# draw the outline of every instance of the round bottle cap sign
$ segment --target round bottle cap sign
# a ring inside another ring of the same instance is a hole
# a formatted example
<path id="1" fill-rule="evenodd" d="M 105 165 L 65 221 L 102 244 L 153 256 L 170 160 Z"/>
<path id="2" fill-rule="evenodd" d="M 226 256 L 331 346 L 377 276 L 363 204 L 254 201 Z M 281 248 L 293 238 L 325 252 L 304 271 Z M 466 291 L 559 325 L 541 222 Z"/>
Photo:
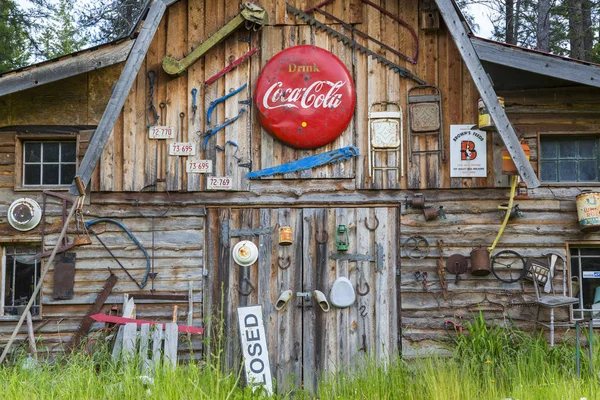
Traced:
<path id="1" fill-rule="evenodd" d="M 352 119 L 356 102 L 355 88 L 349 72 L 344 64 L 334 55 L 326 50 L 308 45 L 302 45 L 289 48 L 278 53 L 268 61 L 258 77 L 254 96 L 259 123 L 271 135 L 294 148 L 311 149 L 323 146 L 331 142 L 341 135 Z"/>

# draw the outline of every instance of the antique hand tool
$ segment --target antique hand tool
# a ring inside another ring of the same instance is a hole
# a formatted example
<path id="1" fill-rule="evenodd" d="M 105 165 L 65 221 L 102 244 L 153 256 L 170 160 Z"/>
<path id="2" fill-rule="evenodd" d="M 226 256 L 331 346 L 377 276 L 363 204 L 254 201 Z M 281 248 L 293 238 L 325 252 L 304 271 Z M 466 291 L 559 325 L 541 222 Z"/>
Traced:
<path id="1" fill-rule="evenodd" d="M 248 173 L 248 178 L 253 179 L 278 174 L 282 174 L 296 172 L 316 167 L 348 160 L 352 157 L 355 157 L 360 155 L 357 148 L 353 146 L 346 147 L 304 158 L 291 162 L 269 168 Z"/>
<path id="2" fill-rule="evenodd" d="M 210 120 L 212 113 L 218 104 L 219 104 L 225 101 L 229 98 L 240 92 L 247 87 L 247 84 L 243 84 L 240 88 L 236 89 L 225 95 L 211 102 L 207 110 L 206 118 L 206 122 L 209 126 L 211 124 Z"/>
<path id="3" fill-rule="evenodd" d="M 264 9 L 257 5 L 246 1 L 241 12 L 224 26 L 211 36 L 193 51 L 181 60 L 178 60 L 168 56 L 164 56 L 162 64 L 163 68 L 169 75 L 180 75 L 187 70 L 187 68 L 201 57 L 210 49 L 225 39 L 240 26 L 245 22 L 246 29 L 252 29 L 256 31 L 266 24 L 268 19 L 268 14 Z"/>
<path id="4" fill-rule="evenodd" d="M 198 108 L 197 103 L 197 94 L 198 90 L 195 88 L 194 87 L 191 91 L 192 97 L 192 113 L 193 111 L 192 123 L 195 124 L 195 121 L 197 109 Z"/>
<path id="5" fill-rule="evenodd" d="M 219 130 L 223 129 L 227 126 L 231 124 L 241 117 L 241 115 L 245 112 L 245 108 L 241 107 L 239 114 L 234 117 L 230 119 L 224 120 L 226 121 L 222 124 L 217 126 L 209 130 L 205 133 L 205 136 L 203 144 L 203 149 L 206 149 L 207 144 L 211 137 L 215 135 Z"/>
<path id="6" fill-rule="evenodd" d="M 389 60 L 355 41 L 339 32 L 321 23 L 300 10 L 288 4 L 286 5 L 287 11 L 291 13 L 298 18 L 323 31 L 338 41 L 353 48 L 361 53 L 366 54 L 389 68 L 401 76 L 412 80 L 422 85 L 427 84 L 423 80 L 416 76 L 409 70 Z"/>
<path id="7" fill-rule="evenodd" d="M 205 81 L 204 84 L 209 85 L 228 72 L 235 68 L 245 60 L 257 52 L 258 48 L 255 47 L 237 59 L 231 62 L 227 67 L 220 71 L 210 78 Z"/>

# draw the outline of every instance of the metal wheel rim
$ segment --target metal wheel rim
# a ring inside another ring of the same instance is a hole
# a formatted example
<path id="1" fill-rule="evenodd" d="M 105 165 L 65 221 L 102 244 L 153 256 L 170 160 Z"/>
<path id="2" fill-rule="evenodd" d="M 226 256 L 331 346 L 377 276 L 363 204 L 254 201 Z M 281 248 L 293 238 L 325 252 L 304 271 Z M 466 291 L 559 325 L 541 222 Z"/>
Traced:
<path id="1" fill-rule="evenodd" d="M 491 271 L 494 276 L 499 280 L 506 283 L 513 283 L 518 281 L 524 277 L 526 273 L 526 264 L 524 258 L 520 254 L 515 251 L 511 250 L 502 250 L 493 256 L 491 260 Z M 512 272 L 509 272 L 511 278 L 509 279 L 503 278 L 496 272 L 495 265 L 501 265 L 505 267 L 510 271 L 516 271 L 516 268 L 512 268 L 512 265 L 519 261 L 520 261 L 522 267 L 518 273 L 515 280 L 513 276 Z M 515 256 L 515 260 L 509 264 L 504 264 L 498 260 L 497 260 L 499 256 L 508 254 L 511 254 Z"/>

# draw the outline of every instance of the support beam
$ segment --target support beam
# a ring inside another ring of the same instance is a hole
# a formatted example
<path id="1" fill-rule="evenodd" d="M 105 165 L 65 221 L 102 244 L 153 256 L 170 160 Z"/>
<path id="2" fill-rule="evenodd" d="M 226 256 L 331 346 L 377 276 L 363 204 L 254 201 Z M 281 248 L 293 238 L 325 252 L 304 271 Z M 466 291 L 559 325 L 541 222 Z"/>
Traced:
<path id="1" fill-rule="evenodd" d="M 576 83 L 600 88 L 600 68 L 575 61 L 572 61 L 555 56 L 547 55 L 533 51 L 520 49 L 514 46 L 498 43 L 493 43 L 489 41 L 478 38 L 470 38 L 480 60 L 486 61 L 492 63 L 535 73 Z"/>
<path id="2" fill-rule="evenodd" d="M 116 84 L 111 97 L 95 132 L 92 137 L 88 148 L 79 168 L 77 175 L 87 188 L 93 171 L 99 160 L 116 121 L 121 111 L 149 47 L 166 9 L 165 0 L 154 0 L 129 56 L 119 79 Z M 80 194 L 74 182 L 70 189 L 70 193 L 75 195 Z"/>
<path id="3" fill-rule="evenodd" d="M 540 183 L 531 165 L 527 159 L 513 128 L 498 100 L 492 84 L 484 69 L 464 26 L 452 0 L 435 0 L 446 25 L 471 75 L 481 97 L 489 112 L 504 143 L 521 177 L 530 189 L 539 187 Z"/>

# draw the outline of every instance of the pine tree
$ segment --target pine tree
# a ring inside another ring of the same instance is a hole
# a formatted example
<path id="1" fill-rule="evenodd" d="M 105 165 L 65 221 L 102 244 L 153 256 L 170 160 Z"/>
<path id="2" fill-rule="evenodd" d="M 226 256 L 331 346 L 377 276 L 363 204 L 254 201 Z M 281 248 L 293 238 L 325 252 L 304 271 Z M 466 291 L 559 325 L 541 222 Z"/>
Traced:
<path id="1" fill-rule="evenodd" d="M 75 18 L 73 12 L 74 0 L 60 0 L 55 14 L 50 19 L 40 35 L 39 44 L 40 50 L 45 58 L 51 59 L 59 56 L 72 53 L 81 49 L 87 44 L 87 38 L 75 27 L 74 22 Z"/>
<path id="2" fill-rule="evenodd" d="M 13 0 L 0 0 L 0 39 L 0 68 L 0 72 L 4 72 L 13 69 L 27 65 L 31 56 L 29 49 L 29 42 L 25 27 L 25 22 L 23 17 Z"/>

